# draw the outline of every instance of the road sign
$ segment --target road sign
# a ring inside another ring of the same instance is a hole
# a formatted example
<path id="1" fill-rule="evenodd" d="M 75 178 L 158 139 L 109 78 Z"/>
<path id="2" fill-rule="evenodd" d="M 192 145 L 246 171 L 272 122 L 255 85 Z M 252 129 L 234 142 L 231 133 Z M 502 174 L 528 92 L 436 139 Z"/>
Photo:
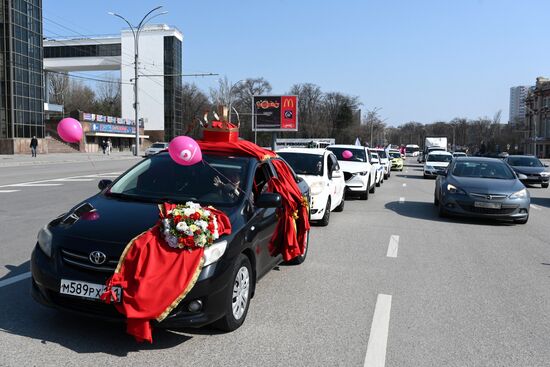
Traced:
<path id="1" fill-rule="evenodd" d="M 298 112 L 297 105 L 298 101 L 297 96 L 254 96 L 252 109 L 253 123 L 253 131 L 298 131 Z"/>

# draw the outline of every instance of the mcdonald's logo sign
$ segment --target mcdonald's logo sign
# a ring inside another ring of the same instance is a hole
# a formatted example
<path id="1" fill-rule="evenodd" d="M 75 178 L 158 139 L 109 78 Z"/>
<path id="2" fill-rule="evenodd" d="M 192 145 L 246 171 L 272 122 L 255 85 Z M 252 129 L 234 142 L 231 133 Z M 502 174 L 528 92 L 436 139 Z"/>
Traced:
<path id="1" fill-rule="evenodd" d="M 290 98 L 285 98 L 283 104 L 283 108 L 293 108 L 295 107 L 294 100 Z"/>
<path id="2" fill-rule="evenodd" d="M 253 96 L 252 110 L 253 122 L 253 129 L 256 131 L 298 131 L 297 96 Z"/>

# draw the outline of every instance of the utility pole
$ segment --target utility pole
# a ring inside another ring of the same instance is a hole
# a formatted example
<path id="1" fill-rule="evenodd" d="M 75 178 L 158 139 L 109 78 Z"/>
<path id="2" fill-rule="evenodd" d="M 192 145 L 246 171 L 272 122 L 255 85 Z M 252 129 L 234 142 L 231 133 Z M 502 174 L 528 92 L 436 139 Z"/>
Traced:
<path id="1" fill-rule="evenodd" d="M 127 23 L 131 30 L 134 38 L 134 112 L 136 132 L 136 150 L 134 154 L 135 156 L 139 156 L 140 146 L 139 127 L 140 129 L 139 119 L 138 82 L 139 74 L 138 76 L 139 60 L 139 37 L 142 29 L 149 21 L 158 16 L 169 13 L 166 11 L 160 12 L 148 18 L 152 13 L 162 8 L 162 6 L 157 6 L 151 10 L 142 18 L 137 27 L 135 27 L 124 17 L 116 13 L 108 12 L 109 15 L 112 15 L 122 19 Z"/>

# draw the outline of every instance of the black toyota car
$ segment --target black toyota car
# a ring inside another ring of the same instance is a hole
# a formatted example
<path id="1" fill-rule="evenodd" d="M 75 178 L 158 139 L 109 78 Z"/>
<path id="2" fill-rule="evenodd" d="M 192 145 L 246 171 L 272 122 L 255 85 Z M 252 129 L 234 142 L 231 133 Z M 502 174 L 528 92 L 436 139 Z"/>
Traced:
<path id="1" fill-rule="evenodd" d="M 276 227 L 276 208 L 282 204 L 280 194 L 266 192 L 263 188 L 276 173 L 271 160 L 259 161 L 255 158 L 238 156 L 230 157 L 205 153 L 204 158 L 209 164 L 200 163 L 192 166 L 182 166 L 174 163 L 166 151 L 139 162 L 113 182 L 104 179 L 99 182 L 99 193 L 78 204 L 52 221 L 41 230 L 31 260 L 32 282 L 32 295 L 39 303 L 61 309 L 109 320 L 124 320 L 112 304 L 106 304 L 98 299 L 106 280 L 113 274 L 123 250 L 131 239 L 155 225 L 159 217 L 158 205 L 163 202 L 182 203 L 193 201 L 205 205 L 212 205 L 226 213 L 231 221 L 232 233 L 221 238 L 204 253 L 205 264 L 194 287 L 164 321 L 154 323 L 158 327 L 199 327 L 216 322 L 219 328 L 228 331 L 238 328 L 244 322 L 257 280 L 282 261 L 281 256 L 271 257 L 268 244 Z M 230 195 L 219 189 L 219 182 L 229 177 L 240 185 L 241 190 Z M 295 177 L 302 192 L 309 200 L 309 189 L 305 181 Z M 307 251 L 300 257 L 294 259 L 293 263 L 302 263 L 307 255 Z M 89 290 L 82 293 L 84 287 Z"/>

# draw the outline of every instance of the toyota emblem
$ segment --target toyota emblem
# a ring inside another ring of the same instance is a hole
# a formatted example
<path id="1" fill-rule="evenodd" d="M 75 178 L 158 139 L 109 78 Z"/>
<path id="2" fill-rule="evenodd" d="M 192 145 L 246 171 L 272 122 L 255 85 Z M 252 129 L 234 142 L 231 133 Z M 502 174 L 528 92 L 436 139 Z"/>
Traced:
<path id="1" fill-rule="evenodd" d="M 97 251 L 92 251 L 89 256 L 89 260 L 94 264 L 99 265 L 104 264 L 107 258 L 107 257 L 103 252 Z"/>

